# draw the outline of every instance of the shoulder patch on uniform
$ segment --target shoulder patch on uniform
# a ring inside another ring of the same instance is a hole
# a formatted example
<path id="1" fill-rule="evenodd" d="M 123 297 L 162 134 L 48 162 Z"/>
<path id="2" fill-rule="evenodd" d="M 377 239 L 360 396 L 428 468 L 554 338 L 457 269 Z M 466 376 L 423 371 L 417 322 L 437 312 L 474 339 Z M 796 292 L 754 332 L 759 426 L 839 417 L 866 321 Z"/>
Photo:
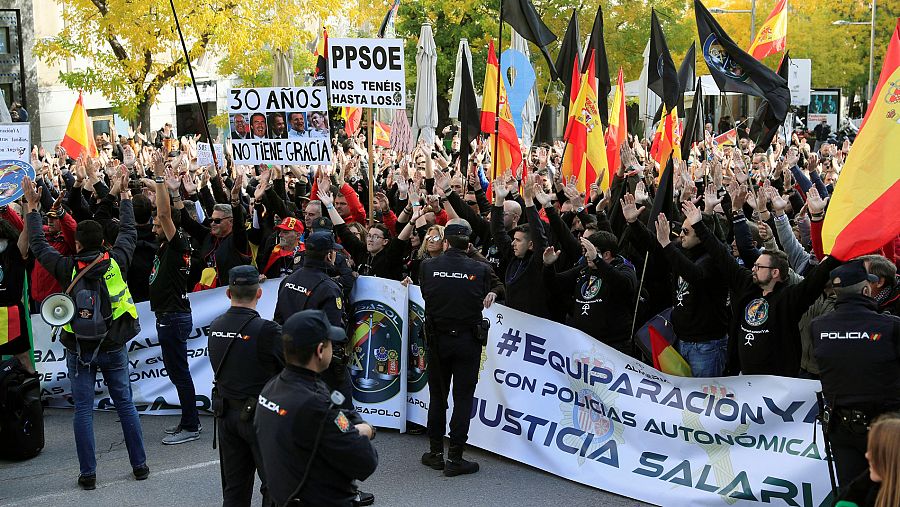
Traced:
<path id="1" fill-rule="evenodd" d="M 348 419 L 344 414 L 343 411 L 339 411 L 337 416 L 334 421 L 335 424 L 342 433 L 346 433 L 350 431 L 351 425 Z"/>
<path id="2" fill-rule="evenodd" d="M 341 297 L 337 297 L 335 300 L 335 303 L 338 310 L 342 309 L 342 299 Z"/>

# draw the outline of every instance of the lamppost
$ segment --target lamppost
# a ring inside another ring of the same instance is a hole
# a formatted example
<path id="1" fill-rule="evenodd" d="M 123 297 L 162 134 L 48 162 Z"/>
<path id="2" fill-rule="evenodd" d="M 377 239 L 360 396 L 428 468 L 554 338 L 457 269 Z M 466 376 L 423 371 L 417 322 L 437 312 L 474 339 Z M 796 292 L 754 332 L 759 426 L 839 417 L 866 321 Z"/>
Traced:
<path id="1" fill-rule="evenodd" d="M 751 43 L 755 36 L 755 22 L 756 0 L 751 0 L 751 5 L 750 9 L 734 9 L 710 8 L 709 11 L 715 14 L 750 14 L 751 19 L 750 22 L 750 39 Z"/>
<path id="2" fill-rule="evenodd" d="M 867 99 L 871 100 L 873 92 L 874 62 L 874 50 L 875 28 L 876 6 L 876 0 L 871 0 L 871 20 L 869 21 L 852 22 L 847 20 L 838 20 L 833 22 L 832 24 L 838 26 L 861 25 L 870 25 L 870 49 L 869 76 L 867 90 Z"/>

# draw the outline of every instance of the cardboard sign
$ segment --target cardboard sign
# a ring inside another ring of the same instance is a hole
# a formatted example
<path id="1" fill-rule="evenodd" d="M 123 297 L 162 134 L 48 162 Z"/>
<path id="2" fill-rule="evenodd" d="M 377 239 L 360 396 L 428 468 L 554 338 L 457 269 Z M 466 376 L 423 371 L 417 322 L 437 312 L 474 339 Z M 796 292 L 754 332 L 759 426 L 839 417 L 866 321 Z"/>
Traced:
<path id="1" fill-rule="evenodd" d="M 295 87 L 291 88 L 237 88 L 229 90 L 228 99 L 229 131 L 235 164 L 323 165 L 331 163 L 330 135 L 327 110 L 327 93 L 324 87 Z"/>
<path id="2" fill-rule="evenodd" d="M 214 162 L 209 143 L 197 142 L 197 153 L 198 165 L 205 166 L 214 164 Z M 219 168 L 225 168 L 225 159 L 224 148 L 222 144 L 214 144 L 215 153 Z"/>
<path id="3" fill-rule="evenodd" d="M 0 124 L 0 160 L 17 160 L 30 165 L 30 127 L 29 123 L 10 123 L 8 124 Z"/>
<path id="4" fill-rule="evenodd" d="M 402 39 L 333 39 L 328 39 L 329 91 L 329 105 L 334 106 L 363 107 L 389 109 L 404 109 L 406 105 L 405 96 L 404 48 Z"/>

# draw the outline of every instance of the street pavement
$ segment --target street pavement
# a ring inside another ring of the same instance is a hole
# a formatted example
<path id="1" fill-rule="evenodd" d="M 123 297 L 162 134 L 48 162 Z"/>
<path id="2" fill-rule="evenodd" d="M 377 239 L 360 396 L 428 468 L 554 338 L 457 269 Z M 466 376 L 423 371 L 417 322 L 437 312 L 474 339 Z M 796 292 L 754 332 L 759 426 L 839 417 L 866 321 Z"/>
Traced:
<path id="1" fill-rule="evenodd" d="M 0 506 L 23 506 L 52 505 L 56 507 L 154 506 L 193 507 L 222 505 L 218 454 L 212 447 L 212 417 L 202 417 L 203 432 L 199 441 L 173 446 L 165 446 L 160 443 L 164 428 L 178 423 L 176 416 L 141 416 L 150 475 L 149 480 L 138 482 L 133 479 L 121 430 L 115 412 L 95 412 L 94 425 L 98 458 L 98 485 L 95 491 L 82 491 L 76 484 L 79 469 L 72 435 L 71 410 L 49 409 L 45 411 L 46 446 L 39 457 L 23 462 L 0 461 Z M 543 507 L 564 501 L 568 504 L 619 507 L 643 506 L 647 504 L 575 483 L 495 454 L 475 449 L 466 452 L 468 457 L 481 463 L 481 471 L 474 475 L 449 478 L 420 464 L 419 459 L 428 446 L 426 436 L 401 435 L 395 431 L 380 430 L 374 443 L 380 455 L 379 468 L 360 488 L 376 495 L 376 507 L 417 507 L 421 506 L 460 507 L 491 506 Z M 257 491 L 252 505 L 260 505 L 260 499 Z"/>

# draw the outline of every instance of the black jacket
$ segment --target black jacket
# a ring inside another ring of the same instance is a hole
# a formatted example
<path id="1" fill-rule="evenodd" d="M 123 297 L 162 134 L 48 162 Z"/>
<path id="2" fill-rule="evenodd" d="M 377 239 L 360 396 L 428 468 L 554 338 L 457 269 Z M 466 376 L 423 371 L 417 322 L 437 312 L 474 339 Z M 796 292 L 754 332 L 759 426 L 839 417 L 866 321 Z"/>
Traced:
<path id="1" fill-rule="evenodd" d="M 209 228 L 196 222 L 189 213 L 181 213 L 182 228 L 191 236 L 200 242 L 199 255 L 201 262 L 200 268 L 215 267 L 217 274 L 218 286 L 227 285 L 228 275 L 231 268 L 239 265 L 250 264 L 249 247 L 243 209 L 242 206 L 232 205 L 233 225 L 232 233 L 223 238 L 217 238 L 211 235 Z"/>
<path id="2" fill-rule="evenodd" d="M 834 311 L 811 320 L 810 331 L 815 356 L 819 367 L 823 391 L 829 403 L 839 407 L 875 408 L 875 412 L 884 412 L 883 407 L 894 409 L 900 405 L 900 317 L 878 313 L 876 300 L 861 294 L 837 296 Z"/>
<path id="3" fill-rule="evenodd" d="M 308 466 L 309 474 L 306 483 L 298 496 L 303 505 L 322 507 L 351 507 L 356 492 L 351 481 L 367 479 L 375 470 L 378 463 L 377 451 L 367 437 L 360 434 L 354 425 L 363 421 L 355 411 L 339 410 L 330 406 L 329 389 L 317 374 L 304 368 L 289 365 L 264 387 L 259 398 L 254 424 L 271 497 L 279 506 L 290 500 Z M 313 447 L 321 427 L 321 436 L 315 456 L 310 460 Z"/>
<path id="4" fill-rule="evenodd" d="M 396 238 L 391 238 L 386 246 L 375 255 L 369 254 L 365 242 L 361 241 L 345 224 L 339 224 L 334 226 L 334 232 L 340 239 L 343 246 L 352 257 L 356 265 L 357 272 L 361 275 L 375 276 L 395 280 L 401 280 L 404 259 L 409 250 L 409 242 L 400 241 Z"/>
<path id="5" fill-rule="evenodd" d="M 159 242 L 157 236 L 152 229 L 152 224 L 137 225 L 137 240 L 133 259 L 130 267 L 127 272 L 127 283 L 135 303 L 149 301 L 149 279 L 153 267 L 154 257 L 159 247 Z M 189 290 L 186 286 L 183 290 Z"/>
<path id="6" fill-rule="evenodd" d="M 451 248 L 439 256 L 423 260 L 421 264 L 419 277 L 422 294 L 425 303 L 426 321 L 437 327 L 449 327 L 472 328 L 482 321 L 483 299 L 491 289 L 492 271 L 488 264 L 469 258 L 464 250 Z"/>
<path id="7" fill-rule="evenodd" d="M 48 243 L 44 236 L 41 214 L 37 211 L 26 214 L 26 227 L 28 227 L 30 248 L 38 262 L 49 271 L 65 290 L 72 280 L 73 269 L 78 261 L 91 262 L 99 255 L 99 251 L 82 251 L 73 256 L 63 256 Z M 119 208 L 120 218 L 120 226 L 116 241 L 109 253 L 110 257 L 115 260 L 124 276 L 131 264 L 137 237 L 135 226 L 132 201 L 127 199 L 122 201 Z M 101 344 L 100 350 L 112 350 L 126 343 L 137 335 L 140 330 L 139 321 L 126 313 L 113 320 L 106 339 Z M 76 350 L 75 337 L 63 329 L 59 340 L 71 351 Z M 101 273 L 106 273 L 102 266 L 98 265 L 90 271 Z M 89 347 L 82 346 L 82 350 L 86 351 Z"/>
<path id="8" fill-rule="evenodd" d="M 328 271 L 331 265 L 322 261 L 315 261 L 307 259 L 301 269 L 282 279 L 278 291 L 278 297 L 273 319 L 276 323 L 283 324 L 293 314 L 300 311 L 310 309 L 324 310 L 333 326 L 344 327 L 342 291 L 340 285 L 331 278 Z"/>
<path id="9" fill-rule="evenodd" d="M 258 396 L 267 382 L 282 369 L 283 361 L 281 338 L 281 326 L 274 322 L 262 319 L 255 310 L 241 307 L 232 307 L 211 323 L 209 329 L 209 360 L 217 377 L 216 384 L 222 397 L 227 399 L 240 400 Z"/>
<path id="10" fill-rule="evenodd" d="M 512 242 L 504 227 L 502 206 L 493 206 L 491 213 L 491 229 L 495 245 L 501 256 L 507 263 L 504 282 L 506 289 L 506 305 L 512 308 L 538 317 L 549 318 L 550 312 L 546 295 L 541 289 L 543 274 L 542 254 L 547 245 L 547 240 L 536 206 L 525 206 L 525 213 L 528 221 L 533 249 L 522 258 L 515 257 L 512 248 Z"/>
<path id="11" fill-rule="evenodd" d="M 731 290 L 732 321 L 731 325 L 729 349 L 736 350 L 739 361 L 739 371 L 746 375 L 755 374 L 765 374 L 795 377 L 800 369 L 801 346 L 799 330 L 799 321 L 808 308 L 817 300 L 828 280 L 830 271 L 839 265 L 839 261 L 829 257 L 821 263 L 800 283 L 788 286 L 778 282 L 772 292 L 764 296 L 761 288 L 754 283 L 751 270 L 738 265 L 731 253 L 709 230 L 701 221 L 693 226 L 706 251 L 712 258 L 723 275 L 723 280 Z M 738 369 L 730 363 L 727 369 L 732 372 Z"/>

